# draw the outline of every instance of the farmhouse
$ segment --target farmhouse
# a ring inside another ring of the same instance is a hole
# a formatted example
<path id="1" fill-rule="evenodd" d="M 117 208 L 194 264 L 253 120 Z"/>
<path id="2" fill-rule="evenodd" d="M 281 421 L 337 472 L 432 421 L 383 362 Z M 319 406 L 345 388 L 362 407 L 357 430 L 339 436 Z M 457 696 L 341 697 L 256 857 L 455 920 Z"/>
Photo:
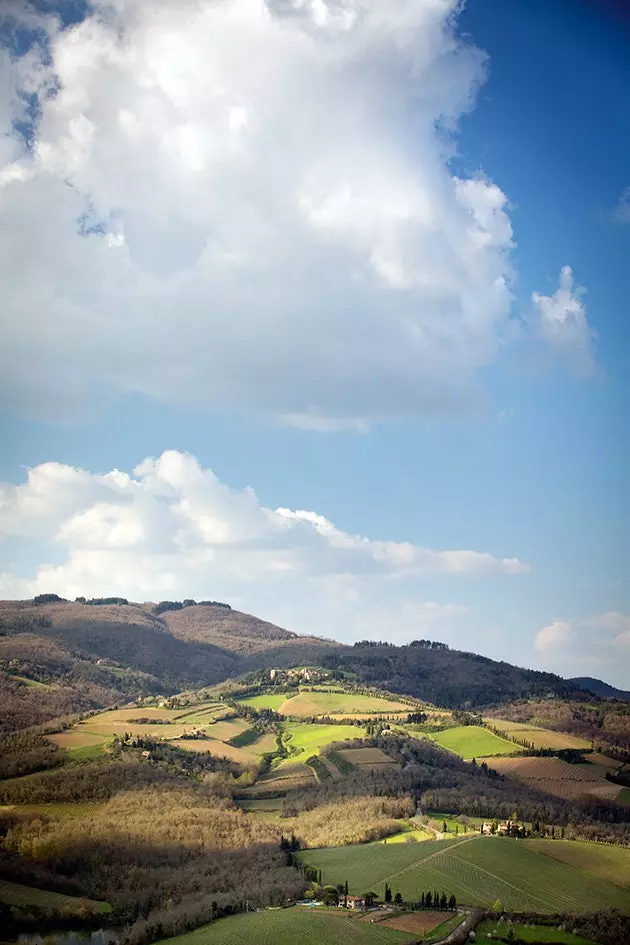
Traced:
<path id="1" fill-rule="evenodd" d="M 362 909 L 364 906 L 364 898 L 360 896 L 347 895 L 349 896 L 340 899 L 339 906 L 354 909 Z"/>

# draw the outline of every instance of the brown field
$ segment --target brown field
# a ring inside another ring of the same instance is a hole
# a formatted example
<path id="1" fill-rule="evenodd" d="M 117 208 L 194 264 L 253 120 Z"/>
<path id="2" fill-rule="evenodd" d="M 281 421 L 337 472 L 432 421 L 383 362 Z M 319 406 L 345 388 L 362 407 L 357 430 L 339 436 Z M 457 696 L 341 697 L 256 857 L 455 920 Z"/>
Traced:
<path id="1" fill-rule="evenodd" d="M 378 748 L 360 748 L 356 749 L 349 749 L 340 751 L 339 754 L 349 763 L 357 766 L 378 767 L 396 765 L 395 761 Z"/>
<path id="2" fill-rule="evenodd" d="M 379 927 L 386 927 L 401 931 L 424 936 L 440 925 L 449 917 L 449 913 L 425 911 L 425 912 L 409 913 L 383 920 L 378 923 Z"/>
<path id="3" fill-rule="evenodd" d="M 47 739 L 62 749 L 69 749 L 102 745 L 107 740 L 107 736 L 102 735 L 90 732 L 72 730 L 64 732 L 46 736 Z"/>
<path id="4" fill-rule="evenodd" d="M 261 736 L 257 741 L 243 747 L 243 749 L 251 755 L 258 757 L 262 754 L 275 751 L 276 747 L 276 738 L 274 733 L 268 733 Z"/>
<path id="5" fill-rule="evenodd" d="M 302 764 L 290 764 L 279 768 L 275 769 L 259 778 L 254 785 L 242 792 L 242 797 L 255 798 L 261 794 L 275 792 L 281 794 L 313 785 L 316 781 L 315 776 L 311 768 Z"/>
<path id="6" fill-rule="evenodd" d="M 587 740 L 566 733 L 553 731 L 526 723 L 520 723 L 502 719 L 488 718 L 483 720 L 507 736 L 511 736 L 531 742 L 536 749 L 550 749 L 554 750 L 573 749 L 585 749 L 591 747 L 591 742 Z"/>
<path id="7" fill-rule="evenodd" d="M 489 758 L 489 765 L 502 774 L 517 777 L 524 780 L 533 787 L 564 799 L 572 799 L 587 795 L 614 800 L 620 792 L 619 786 L 610 783 L 585 770 L 587 766 L 569 764 L 556 758 L 512 757 Z"/>
<path id="8" fill-rule="evenodd" d="M 208 738 L 201 738 L 197 739 L 179 739 L 171 740 L 169 743 L 184 750 L 192 752 L 209 752 L 215 756 L 228 758 L 239 763 L 252 765 L 255 760 L 255 756 L 247 753 L 244 749 L 231 746 L 219 740 Z"/>
<path id="9" fill-rule="evenodd" d="M 201 728 L 210 738 L 223 741 L 227 741 L 237 735 L 249 728 L 249 723 L 243 719 L 228 720 L 218 721 L 212 724 L 204 724 L 188 726 L 189 730 L 193 728 Z"/>

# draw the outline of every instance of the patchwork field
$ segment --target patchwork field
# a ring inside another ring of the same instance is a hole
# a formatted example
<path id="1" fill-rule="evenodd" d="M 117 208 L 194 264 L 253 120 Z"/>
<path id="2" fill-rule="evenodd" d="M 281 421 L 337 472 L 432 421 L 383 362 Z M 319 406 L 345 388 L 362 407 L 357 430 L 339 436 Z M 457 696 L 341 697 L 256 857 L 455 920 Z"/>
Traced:
<path id="1" fill-rule="evenodd" d="M 428 841 L 416 844 L 379 844 L 305 851 L 301 856 L 304 862 L 322 871 L 322 882 L 333 884 L 348 881 L 351 893 L 360 893 L 371 887 L 383 896 L 385 881 L 408 901 L 416 901 L 422 891 L 435 889 L 457 896 L 458 903 L 490 907 L 498 898 L 506 910 L 551 913 L 561 910 L 577 912 L 616 907 L 625 912 L 630 911 L 630 892 L 591 873 L 547 856 L 515 840 L 475 837 L 461 840 Z"/>
<path id="2" fill-rule="evenodd" d="M 258 945 L 294 945 L 299 942 L 303 945 L 337 945 L 340 941 L 347 945 L 393 945 L 413 942 L 414 938 L 408 933 L 385 927 L 380 923 L 366 923 L 344 912 L 295 906 L 291 908 L 238 915 L 205 926 L 185 935 L 165 940 L 164 945 L 242 945 L 249 942 Z"/>
<path id="3" fill-rule="evenodd" d="M 281 703 L 277 711 L 281 714 L 288 716 L 303 717 L 335 714 L 345 716 L 352 717 L 357 714 L 366 715 L 370 717 L 395 713 L 407 713 L 411 711 L 410 707 L 400 702 L 390 701 L 373 696 L 343 692 L 332 692 L 317 690 L 301 690 L 298 694 Z"/>
<path id="4" fill-rule="evenodd" d="M 583 841 L 543 840 L 527 840 L 526 845 L 534 850 L 583 870 L 593 875 L 630 890 L 630 848 L 624 848 L 607 844 L 601 844 Z"/>
<path id="5" fill-rule="evenodd" d="M 577 798 L 587 795 L 613 800 L 620 794 L 621 788 L 592 774 L 582 765 L 571 765 L 559 759 L 550 757 L 518 757 L 514 758 L 492 758 L 491 767 L 502 774 L 520 778 L 539 790 L 567 799 Z"/>
<path id="6" fill-rule="evenodd" d="M 103 914 L 110 912 L 112 908 L 108 903 L 65 895 L 5 881 L 0 880 L 0 902 L 11 906 L 22 907 L 34 906 L 46 910 L 56 910 L 69 914 L 75 914 L 87 909 Z"/>
<path id="7" fill-rule="evenodd" d="M 508 720 L 489 718 L 483 719 L 494 728 L 504 733 L 508 736 L 513 736 L 531 743 L 535 749 L 549 749 L 553 750 L 574 749 L 587 749 L 592 746 L 590 742 L 579 737 L 538 727 L 527 723 L 518 723 Z"/>
<path id="8" fill-rule="evenodd" d="M 432 733 L 428 736 L 439 745 L 457 754 L 466 760 L 481 757 L 515 753 L 519 749 L 515 744 L 497 736 L 486 729 L 479 726 L 456 726 L 437 733 Z"/>

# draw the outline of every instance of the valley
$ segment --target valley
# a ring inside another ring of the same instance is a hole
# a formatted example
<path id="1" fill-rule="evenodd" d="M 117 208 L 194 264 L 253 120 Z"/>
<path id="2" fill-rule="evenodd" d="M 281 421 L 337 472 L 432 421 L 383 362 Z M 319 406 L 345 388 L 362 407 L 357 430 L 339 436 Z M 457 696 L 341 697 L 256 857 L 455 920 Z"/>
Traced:
<path id="1" fill-rule="evenodd" d="M 562 937 L 561 925 L 596 934 L 548 941 L 617 942 L 600 929 L 603 915 L 615 931 L 630 917 L 630 808 L 626 801 L 626 732 L 603 739 L 576 733 L 577 721 L 563 732 L 556 719 L 566 713 L 566 682 L 558 679 L 542 710 L 538 676 L 533 674 L 529 698 L 513 701 L 457 705 L 428 699 L 449 659 L 455 679 L 464 655 L 431 644 L 404 648 L 417 665 L 426 656 L 427 686 L 365 682 L 361 668 L 365 653 L 391 661 L 393 648 L 364 643 L 350 648 L 301 638 L 215 604 L 169 608 L 120 604 L 75 605 L 91 612 L 86 625 L 76 626 L 74 605 L 47 603 L 37 612 L 47 625 L 41 654 L 31 638 L 34 606 L 17 608 L 14 633 L 4 620 L 3 699 L 11 701 L 15 686 L 22 687 L 18 709 L 6 717 L 0 743 L 0 912 L 14 933 L 106 923 L 123 931 L 127 945 L 140 945 L 174 936 L 178 945 L 230 945 L 239 941 L 308 942 L 437 942 L 465 923 L 510 922 L 538 942 L 545 928 Z M 165 684 L 149 642 L 139 654 L 117 638 L 140 626 L 159 636 L 159 647 L 194 647 L 169 667 L 186 685 Z M 220 644 L 226 662 L 207 676 L 195 662 L 200 648 Z M 587 696 L 590 714 L 626 719 L 626 707 Z M 48 718 L 57 704 L 48 694 L 72 690 L 73 710 Z"/>

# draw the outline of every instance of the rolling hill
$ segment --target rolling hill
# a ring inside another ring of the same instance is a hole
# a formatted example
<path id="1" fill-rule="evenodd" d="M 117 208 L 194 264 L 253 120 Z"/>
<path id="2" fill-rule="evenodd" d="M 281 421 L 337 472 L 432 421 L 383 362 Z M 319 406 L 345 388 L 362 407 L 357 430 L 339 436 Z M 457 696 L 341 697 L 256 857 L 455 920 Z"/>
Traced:
<path id="1" fill-rule="evenodd" d="M 526 699 L 589 699 L 580 687 L 555 675 L 524 669 L 422 640 L 402 647 L 364 642 L 349 646 L 314 637 L 304 637 L 218 602 L 127 602 L 117 598 L 70 602 L 45 595 L 43 601 L 0 601 L 0 728 L 8 731 L 61 716 L 128 701 L 140 695 L 168 694 L 215 685 L 229 678 L 264 669 L 315 664 L 359 682 L 452 708 L 473 709 Z"/>
<path id="2" fill-rule="evenodd" d="M 630 701 L 630 691 L 621 690 L 599 679 L 591 677 L 576 677 L 568 680 L 579 688 L 591 693 L 601 698 L 615 699 L 625 701 Z"/>

